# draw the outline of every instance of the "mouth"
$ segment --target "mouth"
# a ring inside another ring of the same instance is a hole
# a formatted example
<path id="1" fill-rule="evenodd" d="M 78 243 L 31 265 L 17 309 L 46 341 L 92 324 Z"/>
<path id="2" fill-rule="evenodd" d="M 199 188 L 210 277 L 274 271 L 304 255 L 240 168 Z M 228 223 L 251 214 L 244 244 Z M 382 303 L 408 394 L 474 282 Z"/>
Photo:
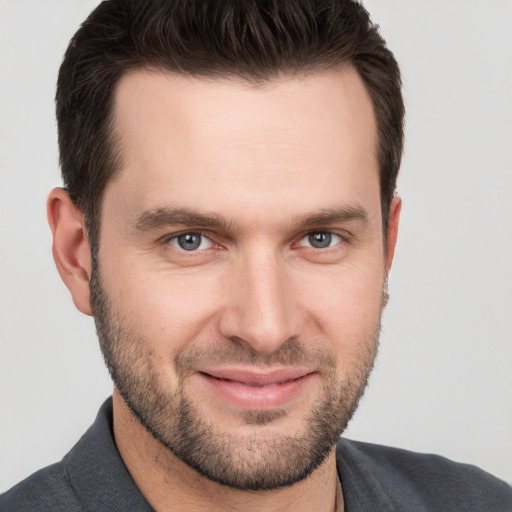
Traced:
<path id="1" fill-rule="evenodd" d="M 247 410 L 270 410 L 286 406 L 305 392 L 307 386 L 314 378 L 317 372 L 304 368 L 290 368 L 288 369 L 279 369 L 268 371 L 260 371 L 252 369 L 216 369 L 200 371 L 196 373 L 206 386 L 219 398 L 239 408 Z"/>

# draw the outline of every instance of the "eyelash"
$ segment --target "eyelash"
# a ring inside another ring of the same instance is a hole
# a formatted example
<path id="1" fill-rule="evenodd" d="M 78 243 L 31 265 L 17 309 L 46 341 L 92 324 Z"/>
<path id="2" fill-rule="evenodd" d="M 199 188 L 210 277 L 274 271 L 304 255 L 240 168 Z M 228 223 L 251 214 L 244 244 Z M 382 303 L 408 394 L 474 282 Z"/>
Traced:
<path id="1" fill-rule="evenodd" d="M 337 246 L 345 244 L 349 242 L 349 237 L 338 232 L 327 230 L 312 230 L 300 236 L 296 242 L 292 246 L 295 248 L 303 247 L 309 250 L 314 250 L 324 252 L 335 249 Z M 313 235 L 318 235 L 320 234 L 325 234 L 338 239 L 337 243 L 322 248 L 303 245 L 297 245 L 303 240 Z M 214 241 L 209 233 L 207 233 L 200 231 L 183 231 L 163 238 L 163 243 L 167 245 L 172 245 L 171 242 L 178 240 L 179 237 L 186 235 L 193 235 L 202 237 L 202 239 L 207 239 L 215 248 L 222 248 L 222 246 Z M 174 246 L 178 251 L 191 256 L 196 255 L 201 252 L 210 249 L 210 247 L 203 249 L 195 249 L 188 251 L 186 249 Z M 201 244 L 204 242 L 201 239 Z"/>
<path id="2" fill-rule="evenodd" d="M 182 232 L 173 234 L 164 238 L 164 243 L 168 245 L 172 245 L 172 242 L 178 240 L 182 236 L 189 235 L 193 235 L 201 237 L 201 244 L 203 243 L 203 239 L 207 240 L 214 246 L 220 247 L 211 237 L 204 233 L 200 231 L 184 231 Z M 176 247 L 176 249 L 184 253 L 188 253 L 192 255 L 205 250 L 207 249 L 196 250 L 198 249 L 188 251 L 182 248 Z"/>
<path id="3" fill-rule="evenodd" d="M 339 245 L 347 241 L 343 236 L 338 233 L 332 231 L 326 230 L 314 230 L 316 231 L 311 231 L 302 236 L 299 240 L 299 242 L 309 238 L 314 235 L 328 235 L 329 239 L 329 245 L 324 247 L 304 246 L 303 247 L 310 249 L 322 251 L 324 252 L 330 249 L 335 249 Z M 336 238 L 339 240 L 334 245 L 330 245 L 332 238 Z M 308 241 L 311 243 L 311 240 Z"/>

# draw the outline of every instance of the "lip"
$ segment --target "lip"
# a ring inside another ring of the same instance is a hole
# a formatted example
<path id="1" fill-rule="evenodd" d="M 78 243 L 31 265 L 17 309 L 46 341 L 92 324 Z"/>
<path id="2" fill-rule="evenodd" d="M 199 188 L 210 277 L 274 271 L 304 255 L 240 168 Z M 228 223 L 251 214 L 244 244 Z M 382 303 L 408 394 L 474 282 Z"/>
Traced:
<path id="1" fill-rule="evenodd" d="M 223 400 L 239 408 L 250 410 L 270 410 L 285 406 L 303 393 L 305 388 L 315 376 L 316 372 L 306 368 L 286 368 L 270 370 L 266 370 L 231 368 L 218 369 L 200 370 L 197 374 L 201 380 L 212 392 Z"/>

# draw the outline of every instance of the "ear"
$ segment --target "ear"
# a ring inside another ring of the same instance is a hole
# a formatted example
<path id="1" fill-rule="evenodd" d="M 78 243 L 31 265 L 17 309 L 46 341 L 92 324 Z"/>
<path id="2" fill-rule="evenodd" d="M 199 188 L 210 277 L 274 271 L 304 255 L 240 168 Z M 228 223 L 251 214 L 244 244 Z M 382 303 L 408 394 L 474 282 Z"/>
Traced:
<path id="1" fill-rule="evenodd" d="M 47 212 L 49 224 L 53 235 L 53 244 L 52 248 L 54 260 L 60 276 L 71 293 L 75 305 L 83 314 L 92 315 L 90 300 L 89 280 L 91 275 L 91 256 L 84 216 L 72 201 L 67 192 L 61 188 L 55 188 L 50 193 L 47 203 Z"/>
<path id="2" fill-rule="evenodd" d="M 400 198 L 395 195 L 390 205 L 388 221 L 388 227 L 386 241 L 386 257 L 385 264 L 386 274 L 389 274 L 392 264 L 394 256 L 398 233 L 399 222 L 402 202 Z"/>

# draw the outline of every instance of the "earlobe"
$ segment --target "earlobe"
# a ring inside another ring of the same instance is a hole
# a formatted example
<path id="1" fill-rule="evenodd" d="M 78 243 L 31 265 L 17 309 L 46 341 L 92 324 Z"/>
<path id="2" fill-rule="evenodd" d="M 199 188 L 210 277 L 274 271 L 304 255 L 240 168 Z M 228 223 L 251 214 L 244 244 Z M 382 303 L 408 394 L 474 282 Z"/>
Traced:
<path id="1" fill-rule="evenodd" d="M 48 197 L 47 208 L 48 220 L 53 236 L 52 252 L 57 269 L 61 277 L 71 294 L 75 305 L 81 312 L 87 315 L 91 315 L 89 281 L 91 274 L 91 257 L 89 243 L 83 215 L 70 198 L 66 190 L 59 188 L 54 188 Z"/>
<path id="2" fill-rule="evenodd" d="M 389 274 L 392 264 L 394 256 L 398 234 L 399 223 L 402 203 L 400 196 L 395 195 L 391 203 L 389 211 L 388 226 L 386 241 L 386 259 L 385 264 L 386 274 Z"/>

